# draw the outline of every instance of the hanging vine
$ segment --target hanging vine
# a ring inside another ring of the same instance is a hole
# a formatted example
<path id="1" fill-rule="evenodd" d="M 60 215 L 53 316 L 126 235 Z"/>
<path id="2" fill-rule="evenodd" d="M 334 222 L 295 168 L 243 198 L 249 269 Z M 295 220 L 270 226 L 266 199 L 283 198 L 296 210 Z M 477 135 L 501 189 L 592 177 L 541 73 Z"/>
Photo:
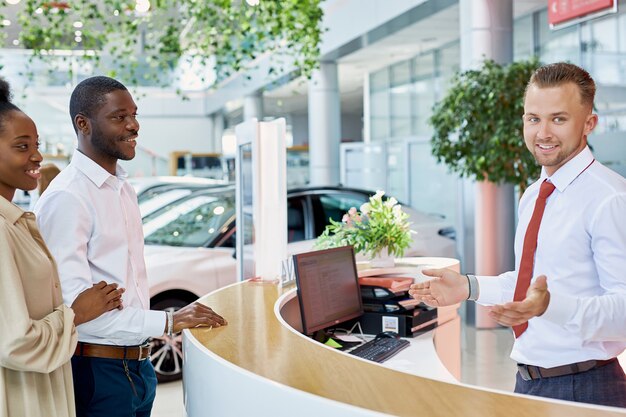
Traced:
<path id="1" fill-rule="evenodd" d="M 254 65 L 254 61 L 264 53 L 277 53 L 292 57 L 296 69 L 307 78 L 318 65 L 322 13 L 319 0 L 151 0 L 106 0 L 94 1 L 80 0 L 58 1 L 22 0 L 18 5 L 9 5 L 4 1 L 0 6 L 0 16 L 11 7 L 16 8 L 20 29 L 19 42 L 22 47 L 31 51 L 30 64 L 38 60 L 53 66 L 64 62 L 70 74 L 76 69 L 66 63 L 70 59 L 89 69 L 106 68 L 106 73 L 132 85 L 138 85 L 145 81 L 162 86 L 173 84 L 173 69 L 184 60 L 204 65 L 204 75 L 214 71 L 218 83 L 234 73 Z M 269 72 L 282 72 L 286 69 L 280 60 L 273 60 Z"/>

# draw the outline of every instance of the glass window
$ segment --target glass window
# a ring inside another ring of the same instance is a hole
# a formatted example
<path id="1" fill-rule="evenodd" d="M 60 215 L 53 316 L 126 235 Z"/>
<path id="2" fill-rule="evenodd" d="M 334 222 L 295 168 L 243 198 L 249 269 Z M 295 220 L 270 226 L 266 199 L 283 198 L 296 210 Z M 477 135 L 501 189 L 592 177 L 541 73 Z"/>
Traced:
<path id="1" fill-rule="evenodd" d="M 390 136 L 390 107 L 389 90 L 373 92 L 370 97 L 370 108 L 371 130 L 371 136 L 373 140 L 387 138 Z"/>
<path id="2" fill-rule="evenodd" d="M 404 61 L 391 66 L 391 86 L 394 87 L 400 86 L 404 86 L 409 84 L 411 80 L 411 65 L 410 61 Z"/>
<path id="3" fill-rule="evenodd" d="M 514 59 L 515 61 L 525 59 L 530 57 L 534 54 L 533 47 L 533 28 L 532 19 L 533 15 L 527 15 L 515 20 L 513 26 L 513 43 Z"/>
<path id="4" fill-rule="evenodd" d="M 411 87 L 409 83 L 404 85 L 393 87 L 391 89 L 391 136 L 396 137 L 407 136 L 411 134 L 412 97 Z"/>
<path id="5" fill-rule="evenodd" d="M 389 68 L 385 68 L 376 72 L 375 72 L 370 75 L 370 87 L 371 91 L 379 91 L 388 89 L 390 85 L 389 80 Z"/>
<path id="6" fill-rule="evenodd" d="M 387 183 L 386 192 L 392 196 L 399 200 L 405 200 L 406 168 L 406 150 L 405 141 L 388 141 L 387 146 Z"/>
<path id="7" fill-rule="evenodd" d="M 410 185 L 411 189 L 410 191 L 411 201 L 409 202 L 410 206 L 426 213 L 439 215 L 443 216 L 453 224 L 455 220 L 456 200 L 457 175 L 449 173 L 444 165 L 438 163 L 431 153 L 431 147 L 429 142 L 411 142 L 409 150 L 410 158 L 411 163 L 409 167 L 411 180 Z"/>
<path id="8" fill-rule="evenodd" d="M 414 58 L 413 63 L 413 79 L 418 80 L 429 79 L 433 77 L 434 69 L 434 52 L 430 52 Z"/>
<path id="9" fill-rule="evenodd" d="M 618 22 L 614 15 L 608 15 L 606 17 L 589 21 L 586 26 L 590 27 L 591 39 L 589 43 L 587 43 L 587 51 L 590 52 L 602 51 L 607 52 L 618 52 L 618 44 L 617 40 L 618 30 L 617 24 Z"/>
<path id="10" fill-rule="evenodd" d="M 454 74 L 460 70 L 460 46 L 459 42 L 455 42 L 439 50 L 439 56 L 437 64 L 436 72 L 438 75 L 436 85 L 437 88 L 436 93 L 437 98 L 441 98 L 447 89 L 448 87 L 448 83 Z"/>
<path id="11" fill-rule="evenodd" d="M 626 11 L 622 8 L 622 12 L 617 16 L 618 22 L 617 28 L 618 30 L 617 36 L 618 40 L 618 50 L 623 53 L 626 53 Z"/>
<path id="12" fill-rule="evenodd" d="M 619 43 L 618 38 L 619 34 L 618 21 L 618 16 L 613 15 L 609 15 L 602 18 L 589 21 L 581 25 L 581 49 L 583 56 L 583 65 L 592 75 L 596 83 L 614 85 L 626 82 L 626 78 L 624 75 L 624 56 L 619 51 Z"/>
<path id="13" fill-rule="evenodd" d="M 413 124 L 412 129 L 414 135 L 430 135 L 431 130 L 427 122 L 432 112 L 432 107 L 435 101 L 434 74 L 435 69 L 434 62 L 434 53 L 428 53 L 417 57 L 413 61 L 414 72 L 413 95 L 413 113 L 412 118 Z"/>
<path id="14" fill-rule="evenodd" d="M 549 26 L 548 21 L 547 8 L 538 13 L 539 37 L 538 41 L 539 47 L 539 57 L 541 62 L 548 63 L 563 61 L 568 61 L 581 66 L 580 58 L 579 25 L 564 28 L 553 31 Z"/>

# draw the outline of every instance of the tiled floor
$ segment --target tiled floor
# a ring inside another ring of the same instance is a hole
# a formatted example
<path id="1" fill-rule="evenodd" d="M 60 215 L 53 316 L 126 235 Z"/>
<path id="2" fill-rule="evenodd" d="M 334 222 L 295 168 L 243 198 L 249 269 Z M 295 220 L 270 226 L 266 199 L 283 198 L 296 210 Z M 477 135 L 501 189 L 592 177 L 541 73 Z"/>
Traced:
<path id="1" fill-rule="evenodd" d="M 465 327 L 463 336 L 464 344 L 462 351 L 462 382 L 491 388 L 512 391 L 514 386 L 515 363 L 508 357 L 514 340 L 510 329 L 504 328 L 477 330 L 472 327 Z M 183 404 L 182 381 L 158 385 L 157 394 L 152 414 L 153 417 L 183 417 Z"/>
<path id="2" fill-rule="evenodd" d="M 177 382 L 172 382 L 160 384 L 157 387 L 157 392 L 151 416 L 154 417 L 184 417 L 183 406 L 183 396 L 182 381 L 175 381 Z"/>

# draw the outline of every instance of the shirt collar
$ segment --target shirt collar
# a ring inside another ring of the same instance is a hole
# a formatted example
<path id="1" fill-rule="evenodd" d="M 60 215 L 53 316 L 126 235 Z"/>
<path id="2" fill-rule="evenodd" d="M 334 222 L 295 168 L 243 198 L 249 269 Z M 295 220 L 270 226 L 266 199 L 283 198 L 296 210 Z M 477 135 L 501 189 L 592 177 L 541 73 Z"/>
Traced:
<path id="1" fill-rule="evenodd" d="M 549 178 L 544 167 L 541 173 L 541 180 L 549 179 L 561 193 L 591 164 L 594 160 L 594 156 L 587 145 L 582 151 L 562 166 Z"/>
<path id="2" fill-rule="evenodd" d="M 21 208 L 9 201 L 4 197 L 0 197 L 0 215 L 6 218 L 11 224 L 15 224 L 25 213 Z"/>
<path id="3" fill-rule="evenodd" d="M 90 158 L 77 149 L 73 154 L 71 164 L 84 174 L 99 188 L 109 179 L 117 177 L 120 180 L 125 180 L 128 176 L 127 172 L 118 164 L 116 164 L 116 175 L 114 176 L 107 171 Z"/>

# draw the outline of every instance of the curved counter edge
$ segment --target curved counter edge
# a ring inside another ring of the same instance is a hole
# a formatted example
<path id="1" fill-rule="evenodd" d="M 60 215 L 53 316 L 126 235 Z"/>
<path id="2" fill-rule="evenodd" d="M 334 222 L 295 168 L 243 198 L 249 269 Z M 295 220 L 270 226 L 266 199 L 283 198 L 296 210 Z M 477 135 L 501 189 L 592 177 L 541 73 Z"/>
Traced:
<path id="1" fill-rule="evenodd" d="M 184 405 L 187 416 L 229 416 L 238 417 L 252 414 L 276 417 L 293 417 L 295 409 L 300 417 L 319 417 L 321 410 L 330 410 L 338 415 L 349 417 L 373 417 L 386 415 L 325 398 L 292 388 L 262 377 L 228 362 L 209 350 L 187 331 L 185 330 L 183 346 L 184 358 L 187 363 L 194 363 L 194 366 L 186 366 L 183 373 Z M 201 387 L 211 387 L 206 389 Z"/>
<path id="2" fill-rule="evenodd" d="M 411 416 L 422 414 L 432 417 L 445 416 L 490 417 L 494 416 L 523 417 L 527 416 L 610 417 L 626 416 L 626 412 L 619 409 L 575 404 L 559 401 L 547 400 L 433 380 L 397 371 L 356 359 L 324 347 L 287 329 L 276 315 L 277 303 L 287 291 L 268 283 L 242 282 L 223 288 L 203 297 L 201 301 L 226 317 L 230 325 L 221 328 L 184 330 L 183 334 L 184 362 L 184 405 L 188 417 L 219 416 L 241 416 L 247 413 L 272 416 L 313 415 L 372 416 L 388 415 Z"/>

